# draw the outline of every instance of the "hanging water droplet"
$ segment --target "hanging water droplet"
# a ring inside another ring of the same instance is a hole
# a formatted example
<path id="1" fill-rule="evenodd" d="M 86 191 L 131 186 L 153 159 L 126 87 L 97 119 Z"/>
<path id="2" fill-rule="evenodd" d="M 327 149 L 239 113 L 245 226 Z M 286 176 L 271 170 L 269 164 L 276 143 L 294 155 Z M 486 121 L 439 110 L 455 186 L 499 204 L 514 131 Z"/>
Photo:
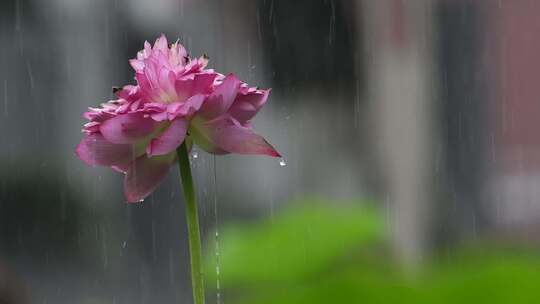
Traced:
<path id="1" fill-rule="evenodd" d="M 137 202 L 141 202 L 140 203 L 144 202 L 144 199 L 142 199 Z"/>
<path id="2" fill-rule="evenodd" d="M 286 163 L 284 159 L 281 159 L 279 163 L 279 165 L 283 167 L 286 166 Z"/>

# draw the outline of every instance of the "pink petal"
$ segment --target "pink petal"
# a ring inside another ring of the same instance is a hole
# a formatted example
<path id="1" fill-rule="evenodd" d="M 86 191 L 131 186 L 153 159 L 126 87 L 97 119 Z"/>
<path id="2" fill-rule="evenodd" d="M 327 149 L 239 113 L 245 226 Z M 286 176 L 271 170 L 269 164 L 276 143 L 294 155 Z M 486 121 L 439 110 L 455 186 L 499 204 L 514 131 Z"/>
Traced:
<path id="1" fill-rule="evenodd" d="M 103 109 L 89 108 L 89 111 L 88 111 L 83 114 L 83 118 L 87 119 L 91 121 L 102 122 L 115 116 L 115 114 L 111 113 L 108 112 Z"/>
<path id="2" fill-rule="evenodd" d="M 167 110 L 169 114 L 169 119 L 172 120 L 178 117 L 183 117 L 192 115 L 200 109 L 206 96 L 200 94 L 191 97 L 184 102 L 180 102 L 174 103 L 169 105 Z"/>
<path id="3" fill-rule="evenodd" d="M 129 110 L 130 105 L 129 103 L 125 103 L 121 105 L 116 109 L 116 113 L 119 114 L 123 114 L 127 113 L 128 109 Z"/>
<path id="4" fill-rule="evenodd" d="M 174 162 L 176 156 L 172 153 L 169 155 L 152 157 L 150 158 L 145 155 L 141 156 L 134 161 L 131 164 L 124 179 L 124 190 L 125 196 L 128 202 L 138 202 L 142 200 L 154 191 L 166 176 L 170 167 Z"/>
<path id="5" fill-rule="evenodd" d="M 127 164 L 137 157 L 136 152 L 131 144 L 114 144 L 108 141 L 99 133 L 94 133 L 83 138 L 76 148 L 76 156 L 87 164 L 93 166 L 97 165 L 106 166 L 119 166 Z"/>
<path id="6" fill-rule="evenodd" d="M 254 92 L 250 92 L 245 95 L 239 94 L 235 100 L 228 113 L 242 124 L 245 124 L 254 117 L 266 102 L 269 94 L 271 90 L 262 90 Z"/>
<path id="7" fill-rule="evenodd" d="M 194 143 L 192 144 L 197 144 L 202 149 L 209 153 L 221 155 L 230 153 L 227 151 L 223 150 L 217 146 L 214 142 L 211 132 L 210 128 L 206 127 L 206 123 L 199 117 L 195 117 L 192 121 L 189 129 L 190 135 L 189 139 Z"/>
<path id="8" fill-rule="evenodd" d="M 175 81 L 176 81 L 174 72 L 171 71 L 165 68 L 161 68 L 158 76 L 159 88 L 163 91 L 171 95 L 175 96 Z"/>
<path id="9" fill-rule="evenodd" d="M 144 46 L 144 48 L 142 52 L 143 52 L 143 58 L 148 58 L 146 57 L 150 56 L 151 52 L 152 52 L 152 48 L 151 44 L 147 41 L 145 41 Z"/>
<path id="10" fill-rule="evenodd" d="M 138 84 L 141 89 L 141 93 L 148 99 L 152 100 L 153 94 L 153 87 L 151 82 L 146 73 L 138 73 L 140 72 L 136 73 L 135 78 Z"/>
<path id="11" fill-rule="evenodd" d="M 167 52 L 168 50 L 168 44 L 167 39 L 164 34 L 160 34 L 162 35 L 155 41 L 154 46 L 154 50 L 160 50 L 164 52 Z"/>
<path id="12" fill-rule="evenodd" d="M 132 143 L 147 136 L 153 132 L 158 124 L 156 121 L 148 117 L 144 117 L 144 113 L 130 113 L 128 114 L 119 115 L 102 123 L 100 127 L 100 131 L 107 140 L 113 143 L 120 144 L 125 144 Z"/>
<path id="13" fill-rule="evenodd" d="M 130 110 L 132 111 L 136 111 L 141 105 L 141 100 L 137 100 L 130 104 Z"/>
<path id="14" fill-rule="evenodd" d="M 207 94 L 211 92 L 212 87 L 215 77 L 218 75 L 214 73 L 206 73 L 202 74 L 197 74 L 191 79 L 180 79 L 176 80 L 175 85 L 175 92 L 178 97 L 178 101 L 183 101 L 190 96 L 201 94 Z"/>
<path id="15" fill-rule="evenodd" d="M 143 108 L 145 112 L 155 112 L 155 113 L 159 112 L 163 112 L 168 107 L 164 104 L 158 103 L 145 103 Z"/>
<path id="16" fill-rule="evenodd" d="M 97 122 L 93 121 L 95 122 L 91 122 L 84 124 L 83 128 L 83 132 L 87 133 L 87 134 L 99 132 L 99 128 L 101 123 Z"/>
<path id="17" fill-rule="evenodd" d="M 172 71 L 167 67 L 165 62 L 156 62 L 157 59 L 152 57 L 146 60 L 145 61 L 146 66 L 143 72 L 136 73 L 135 77 L 140 87 L 140 93 L 147 101 L 160 102 L 170 102 L 177 101 L 179 98 L 176 93 L 175 87 L 176 77 L 173 71 Z"/>
<path id="18" fill-rule="evenodd" d="M 185 65 L 187 61 L 187 52 L 185 48 L 180 44 L 176 41 L 175 43 L 171 45 L 169 52 L 169 60 L 172 65 L 180 67 Z"/>
<path id="19" fill-rule="evenodd" d="M 224 80 L 206 100 L 201 108 L 200 113 L 201 116 L 209 120 L 217 117 L 225 113 L 230 107 L 234 101 L 238 91 L 241 82 L 233 74 L 229 74 L 231 75 L 226 76 Z"/>
<path id="20" fill-rule="evenodd" d="M 147 146 L 147 153 L 149 156 L 160 155 L 164 155 L 169 153 L 173 151 L 184 141 L 186 134 L 188 124 L 187 120 L 179 118 L 174 120 L 166 130 L 156 138 L 152 139 L 151 143 Z"/>
<path id="21" fill-rule="evenodd" d="M 184 106 L 179 109 L 181 111 L 180 114 L 183 115 L 191 115 L 193 114 L 200 109 L 204 101 L 205 97 L 203 94 L 198 94 L 189 98 L 183 105 Z"/>
<path id="22" fill-rule="evenodd" d="M 164 121 L 168 119 L 168 113 L 166 112 L 160 112 L 158 113 L 150 114 L 151 118 L 156 121 L 160 122 Z"/>
<path id="23" fill-rule="evenodd" d="M 192 90 L 191 94 L 194 95 L 194 94 L 209 93 L 209 92 L 214 81 L 217 75 L 216 73 L 203 73 L 201 74 L 196 74 L 194 78 L 193 90 Z"/>
<path id="24" fill-rule="evenodd" d="M 129 62 L 132 67 L 135 71 L 139 71 L 143 69 L 145 65 L 144 66 L 144 61 L 137 59 L 130 59 Z"/>
<path id="25" fill-rule="evenodd" d="M 274 157 L 280 157 L 280 154 L 262 137 L 254 133 L 250 128 L 239 125 L 229 118 L 220 118 L 212 121 L 201 123 L 196 120 L 191 130 L 195 143 L 209 153 L 218 154 L 233 153 L 251 155 L 266 155 Z"/>
<path id="26" fill-rule="evenodd" d="M 258 135 L 248 128 L 234 125 L 228 127 L 221 129 L 216 132 L 216 144 L 222 149 L 232 153 L 254 155 L 267 155 L 273 157 L 282 157 L 262 136 Z"/>

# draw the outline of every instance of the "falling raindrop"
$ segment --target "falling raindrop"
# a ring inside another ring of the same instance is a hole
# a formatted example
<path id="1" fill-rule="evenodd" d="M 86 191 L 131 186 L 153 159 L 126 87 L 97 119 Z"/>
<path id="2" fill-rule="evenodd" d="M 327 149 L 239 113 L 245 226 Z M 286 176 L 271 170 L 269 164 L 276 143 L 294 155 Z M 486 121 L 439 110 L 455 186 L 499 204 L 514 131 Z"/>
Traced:
<path id="1" fill-rule="evenodd" d="M 197 159 L 198 157 L 198 152 L 194 151 L 193 150 L 192 155 L 193 159 Z"/>
<path id="2" fill-rule="evenodd" d="M 286 165 L 286 161 L 284 159 L 280 159 L 279 165 L 282 167 L 285 167 Z"/>
<path id="3" fill-rule="evenodd" d="M 106 235 L 105 227 L 101 227 L 100 231 L 102 244 L 102 248 L 103 264 L 103 269 L 107 269 L 109 263 L 108 250 L 106 238 L 107 233 Z"/>
<path id="4" fill-rule="evenodd" d="M 257 21 L 258 35 L 259 41 L 262 41 L 261 22 L 260 24 L 260 13 L 261 12 L 257 11 L 256 19 Z"/>
<path id="5" fill-rule="evenodd" d="M 158 260 L 157 259 L 157 250 L 156 237 L 156 233 L 155 222 L 156 221 L 152 220 L 151 225 L 151 229 L 152 247 L 152 256 L 154 261 Z"/>
<path id="6" fill-rule="evenodd" d="M 334 2 L 332 1 L 330 1 L 331 10 L 331 14 L 330 25 L 328 41 L 329 45 L 332 45 L 333 41 L 334 43 L 335 29 L 335 9 Z"/>
<path id="7" fill-rule="evenodd" d="M 21 5 L 20 1 L 17 0 L 15 4 L 15 30 L 18 32 L 22 31 L 21 30 L 22 15 L 21 14 Z"/>
<path id="8" fill-rule="evenodd" d="M 4 113 L 7 117 L 8 113 L 8 95 L 7 80 L 4 80 Z"/>
<path id="9" fill-rule="evenodd" d="M 360 83 L 359 79 L 356 79 L 355 85 L 355 89 L 354 108 L 354 112 L 353 110 L 354 116 L 354 126 L 355 128 L 359 128 L 360 116 L 361 107 L 360 106 Z"/>
<path id="10" fill-rule="evenodd" d="M 29 60 L 27 60 L 26 63 L 27 72 L 30 84 L 30 88 L 33 90 L 35 86 L 34 83 L 34 78 L 31 66 Z"/>

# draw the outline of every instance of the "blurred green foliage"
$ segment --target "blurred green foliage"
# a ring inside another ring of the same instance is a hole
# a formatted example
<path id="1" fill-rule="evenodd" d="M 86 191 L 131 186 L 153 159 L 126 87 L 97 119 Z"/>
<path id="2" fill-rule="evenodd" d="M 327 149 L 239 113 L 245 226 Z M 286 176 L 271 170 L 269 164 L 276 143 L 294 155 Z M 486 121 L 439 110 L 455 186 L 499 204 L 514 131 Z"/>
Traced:
<path id="1" fill-rule="evenodd" d="M 393 261 L 385 244 L 384 220 L 368 201 L 341 202 L 318 199 L 306 199 L 289 203 L 291 207 L 268 219 L 252 223 L 233 224 L 220 228 L 219 255 L 221 293 L 228 303 L 286 304 L 351 303 L 527 303 L 540 303 L 540 256 L 512 248 L 508 250 L 484 248 L 480 250 L 462 250 L 432 263 L 413 277 L 404 275 Z M 209 288 L 216 287 L 216 254 L 212 249 L 216 242 L 210 239 L 206 259 L 206 270 Z"/>
<path id="2" fill-rule="evenodd" d="M 325 206 L 324 201 L 313 199 L 308 202 L 302 202 L 292 203 L 292 207 L 277 215 L 251 225 L 231 225 L 220 229 L 220 268 L 224 286 L 245 286 L 246 282 L 261 284 L 296 281 L 312 274 L 325 271 L 343 254 L 368 242 L 375 241 L 381 238 L 382 225 L 374 210 L 369 210 L 357 204 L 348 204 L 337 207 Z M 216 256 L 210 253 L 207 258 L 207 264 L 206 274 L 215 275 Z M 213 248 L 214 243 L 211 241 L 208 247 Z M 215 250 L 206 250 L 211 253 Z"/>

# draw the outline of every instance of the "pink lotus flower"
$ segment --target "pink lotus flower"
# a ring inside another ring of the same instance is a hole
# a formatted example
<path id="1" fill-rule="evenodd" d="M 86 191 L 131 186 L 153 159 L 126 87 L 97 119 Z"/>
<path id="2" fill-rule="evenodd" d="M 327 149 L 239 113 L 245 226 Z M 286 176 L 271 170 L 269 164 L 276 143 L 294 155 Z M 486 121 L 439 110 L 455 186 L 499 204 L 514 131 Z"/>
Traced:
<path id="1" fill-rule="evenodd" d="M 152 46 L 146 41 L 144 47 L 130 63 L 134 69 L 137 85 L 128 85 L 114 91 L 118 98 L 102 104 L 100 108 L 90 108 L 83 116 L 90 121 L 84 125 L 83 131 L 86 135 L 76 148 L 76 156 L 89 165 L 107 166 L 125 174 L 124 185 L 125 196 L 130 203 L 140 201 L 154 191 L 167 174 L 169 169 L 176 161 L 176 148 L 185 141 L 190 148 L 194 143 L 209 153 L 218 154 L 236 153 L 241 154 L 257 154 L 279 157 L 279 153 L 262 137 L 253 132 L 250 122 L 267 100 L 270 90 L 261 90 L 247 85 L 232 74 L 226 76 L 206 67 L 209 59 L 205 56 L 190 60 L 184 47 L 177 42 L 169 46 L 166 37 L 162 35 Z"/>

